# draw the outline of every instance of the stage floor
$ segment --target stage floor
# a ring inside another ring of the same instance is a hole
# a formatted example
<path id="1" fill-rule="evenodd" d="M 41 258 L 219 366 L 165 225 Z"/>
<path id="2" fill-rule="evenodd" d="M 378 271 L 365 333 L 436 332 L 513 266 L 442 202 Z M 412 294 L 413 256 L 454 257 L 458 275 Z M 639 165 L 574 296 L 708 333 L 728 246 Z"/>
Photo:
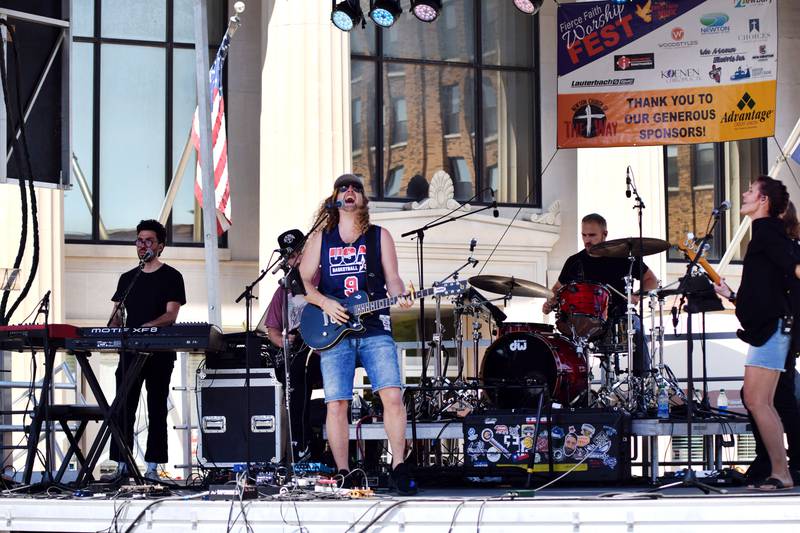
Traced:
<path id="1" fill-rule="evenodd" d="M 169 499 L 91 498 L 76 498 L 63 494 L 59 496 L 19 497 L 5 494 L 0 500 L 0 530 L 84 532 L 93 531 L 127 531 L 136 518 L 136 524 L 130 531 L 164 532 L 193 531 L 207 532 L 232 531 L 255 531 L 357 532 L 362 531 L 404 532 L 530 531 L 622 531 L 699 531 L 752 532 L 755 527 L 768 526 L 771 532 L 797 531 L 800 526 L 800 488 L 767 494 L 733 486 L 725 495 L 705 495 L 693 488 L 674 488 L 653 493 L 646 486 L 616 487 L 548 488 L 531 495 L 511 497 L 509 488 L 423 489 L 417 497 L 401 498 L 386 494 L 364 499 L 313 499 L 313 494 L 303 492 L 248 501 L 200 501 L 203 493 L 183 491 Z"/>

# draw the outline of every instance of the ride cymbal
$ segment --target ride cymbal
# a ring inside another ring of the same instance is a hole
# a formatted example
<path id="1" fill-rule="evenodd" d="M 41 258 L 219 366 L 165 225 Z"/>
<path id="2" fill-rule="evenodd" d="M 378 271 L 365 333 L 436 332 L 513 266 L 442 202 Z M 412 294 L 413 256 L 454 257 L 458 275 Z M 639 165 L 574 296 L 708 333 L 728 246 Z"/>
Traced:
<path id="1" fill-rule="evenodd" d="M 551 290 L 544 286 L 528 280 L 505 276 L 487 275 L 469 277 L 469 283 L 475 287 L 489 292 L 506 296 L 512 296 L 538 298 L 552 298 L 553 294 Z"/>
<path id="2" fill-rule="evenodd" d="M 640 257 L 660 253 L 666 250 L 670 247 L 670 243 L 664 240 L 655 238 L 642 238 L 640 244 L 640 239 L 635 237 L 628 237 L 601 242 L 593 247 L 588 251 L 593 256 L 625 258 L 629 256 Z"/>

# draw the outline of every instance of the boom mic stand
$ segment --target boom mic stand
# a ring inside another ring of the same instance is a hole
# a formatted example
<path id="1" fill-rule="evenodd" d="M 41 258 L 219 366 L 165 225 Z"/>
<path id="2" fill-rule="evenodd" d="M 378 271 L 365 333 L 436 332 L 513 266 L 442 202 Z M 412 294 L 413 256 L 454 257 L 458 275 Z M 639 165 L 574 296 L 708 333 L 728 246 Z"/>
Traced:
<path id="1" fill-rule="evenodd" d="M 286 272 L 280 283 L 285 288 L 283 306 L 283 327 L 282 331 L 285 381 L 284 397 L 287 419 L 291 421 L 290 400 L 291 379 L 289 370 L 291 362 L 290 357 L 291 353 L 288 344 L 288 296 L 289 288 L 292 284 L 288 277 L 292 268 L 288 266 L 288 256 L 281 256 L 263 270 L 255 280 L 246 286 L 244 291 L 234 300 L 237 304 L 244 298 L 246 307 L 245 358 L 245 385 L 247 420 L 251 420 L 250 389 L 250 351 L 252 344 L 252 300 L 256 298 L 253 293 L 255 286 L 271 271 L 272 275 L 282 268 L 287 268 Z M 302 250 L 309 237 L 327 218 L 327 214 L 323 213 L 315 222 L 313 226 L 295 246 L 294 250 Z M 294 472 L 294 453 L 293 438 L 291 430 L 291 423 L 289 423 L 288 433 L 290 446 L 290 463 Z M 248 436 L 246 440 L 246 459 L 247 469 L 249 472 L 251 461 L 250 440 Z"/>
<path id="2" fill-rule="evenodd" d="M 728 493 L 725 489 L 720 489 L 698 481 L 693 468 L 692 450 L 693 452 L 692 434 L 694 403 L 693 356 L 694 343 L 692 333 L 693 314 L 715 310 L 722 310 L 723 306 L 715 294 L 707 278 L 692 274 L 701 256 L 699 252 L 687 265 L 686 274 L 681 280 L 678 290 L 688 301 L 684 308 L 688 315 L 686 332 L 687 338 L 687 443 L 688 463 L 687 468 L 683 470 L 684 475 L 682 480 L 657 487 L 654 491 L 680 486 L 685 487 L 696 488 L 707 494 L 714 492 L 720 494 Z M 699 244 L 699 250 L 703 250 L 721 216 L 721 212 L 715 210 L 710 228 Z"/>

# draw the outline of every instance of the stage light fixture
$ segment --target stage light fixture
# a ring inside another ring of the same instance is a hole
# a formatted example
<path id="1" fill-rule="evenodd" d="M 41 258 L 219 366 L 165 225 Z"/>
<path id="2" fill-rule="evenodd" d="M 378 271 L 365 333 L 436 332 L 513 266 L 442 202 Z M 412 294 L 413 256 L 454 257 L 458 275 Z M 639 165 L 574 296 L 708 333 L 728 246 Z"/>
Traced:
<path id="1" fill-rule="evenodd" d="M 415 17 L 421 21 L 429 23 L 433 22 L 439 15 L 442 8 L 442 4 L 441 0 L 411 0 L 411 10 Z"/>
<path id="2" fill-rule="evenodd" d="M 332 4 L 331 21 L 337 28 L 343 31 L 349 32 L 356 26 L 363 21 L 363 12 L 360 7 L 359 0 L 342 0 L 337 6 L 336 0 L 332 0 Z"/>
<path id="3" fill-rule="evenodd" d="M 526 14 L 535 15 L 539 11 L 543 4 L 543 0 L 513 0 L 515 6 L 521 11 Z"/>
<path id="4" fill-rule="evenodd" d="M 376 24 L 384 28 L 390 27 L 395 23 L 402 13 L 402 8 L 400 4 L 400 0 L 370 0 L 371 9 L 368 15 L 373 21 Z"/>

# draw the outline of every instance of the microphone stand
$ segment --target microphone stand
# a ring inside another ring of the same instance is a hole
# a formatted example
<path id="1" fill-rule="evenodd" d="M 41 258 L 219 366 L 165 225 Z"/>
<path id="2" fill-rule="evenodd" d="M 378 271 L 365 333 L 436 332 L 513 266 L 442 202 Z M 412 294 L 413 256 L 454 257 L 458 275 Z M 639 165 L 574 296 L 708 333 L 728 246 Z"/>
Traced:
<path id="1" fill-rule="evenodd" d="M 132 279 L 126 288 L 121 299 L 116 304 L 113 312 L 107 323 L 107 327 L 111 327 L 111 325 L 118 313 L 121 312 L 120 327 L 120 360 L 122 367 L 122 373 L 121 382 L 123 395 L 121 399 L 121 408 L 123 411 L 123 421 L 122 434 L 123 440 L 127 438 L 128 418 L 135 415 L 128 412 L 128 392 L 130 387 L 127 386 L 129 378 L 128 374 L 129 366 L 127 361 L 128 357 L 138 357 L 139 354 L 134 355 L 127 352 L 127 331 L 126 324 L 127 318 L 125 310 L 125 303 L 133 287 L 136 283 L 148 262 L 143 259 L 141 259 Z M 127 465 L 129 469 L 129 473 L 134 476 L 137 482 L 141 481 L 141 476 L 138 469 L 135 464 L 135 460 L 132 450 L 121 449 L 119 452 L 123 455 L 124 461 Z M 122 448 L 128 445 L 124 442 Z"/>
<path id="2" fill-rule="evenodd" d="M 417 239 L 418 265 L 419 289 L 423 288 L 424 284 L 424 243 L 425 231 L 490 209 L 496 209 L 496 200 L 490 204 L 474 211 L 469 211 L 457 216 L 448 216 L 456 211 L 460 210 L 463 205 L 456 208 L 425 225 L 416 229 L 401 234 L 401 238 L 416 235 Z M 425 333 L 424 298 L 420 298 L 420 318 L 419 333 L 421 342 L 425 342 Z M 421 381 L 426 381 L 427 377 L 427 363 L 423 355 L 422 374 Z M 486 191 L 491 189 L 485 188 L 464 203 L 467 204 Z M 442 375 L 436 375 L 438 379 Z"/>
<path id="3" fill-rule="evenodd" d="M 678 486 L 696 488 L 707 494 L 711 492 L 723 494 L 727 493 L 726 489 L 721 489 L 708 485 L 697 480 L 693 467 L 692 452 L 692 438 L 694 402 L 693 353 L 694 343 L 692 333 L 692 314 L 699 311 L 704 313 L 707 309 L 701 305 L 693 305 L 690 298 L 685 307 L 688 316 L 686 333 L 687 337 L 687 442 L 688 464 L 682 480 L 657 487 L 655 491 Z M 699 251 L 687 266 L 685 275 L 681 280 L 678 290 L 684 297 L 694 294 L 698 295 L 703 292 L 691 287 L 692 272 L 700 259 L 702 251 L 712 235 L 713 231 L 721 216 L 721 211 L 715 209 L 712 214 L 713 220 L 711 226 L 700 242 L 698 247 Z M 720 309 L 722 308 L 719 300 L 715 297 Z"/>
<path id="4" fill-rule="evenodd" d="M 252 326 L 251 322 L 252 300 L 256 298 L 253 293 L 255 286 L 271 271 L 272 275 L 285 266 L 288 269 L 280 282 L 284 289 L 283 312 L 282 316 L 283 322 L 282 334 L 283 346 L 285 383 L 284 398 L 287 417 L 289 423 L 288 432 L 290 447 L 290 463 L 294 474 L 294 449 L 291 430 L 290 393 L 291 382 L 289 369 L 290 363 L 290 353 L 288 345 L 288 276 L 292 268 L 288 266 L 288 255 L 282 255 L 260 272 L 259 276 L 252 282 L 246 286 L 244 290 L 234 302 L 238 303 L 244 298 L 246 308 L 245 355 L 245 385 L 247 418 L 248 422 L 251 418 L 250 389 L 250 353 L 252 342 Z M 303 237 L 296 246 L 294 250 L 302 250 L 308 239 L 327 218 L 327 213 L 323 213 L 315 222 L 311 229 Z M 249 435 L 246 439 L 246 468 L 249 473 L 251 459 L 250 440 Z M 276 412 L 276 417 L 280 416 Z"/>
<path id="5" fill-rule="evenodd" d="M 633 194 L 635 203 L 633 209 L 637 210 L 637 219 L 639 250 L 640 254 L 636 257 L 639 263 L 639 269 L 638 276 L 640 284 L 639 292 L 640 296 L 638 301 L 640 330 L 637 341 L 637 345 L 638 357 L 629 353 L 629 375 L 639 378 L 644 378 L 650 368 L 645 368 L 644 351 L 644 325 L 643 321 L 644 311 L 644 307 L 643 300 L 641 296 L 642 292 L 644 268 L 642 252 L 643 250 L 643 210 L 646 208 L 636 186 L 635 179 L 631 179 L 629 185 L 630 189 Z M 637 384 L 640 402 L 636 407 L 638 411 L 646 412 L 646 407 L 644 404 L 644 393 L 643 389 L 644 383 L 642 379 L 642 382 Z M 642 358 L 638 370 L 636 367 L 636 359 Z M 630 173 L 633 173 L 629 166 Z"/>

